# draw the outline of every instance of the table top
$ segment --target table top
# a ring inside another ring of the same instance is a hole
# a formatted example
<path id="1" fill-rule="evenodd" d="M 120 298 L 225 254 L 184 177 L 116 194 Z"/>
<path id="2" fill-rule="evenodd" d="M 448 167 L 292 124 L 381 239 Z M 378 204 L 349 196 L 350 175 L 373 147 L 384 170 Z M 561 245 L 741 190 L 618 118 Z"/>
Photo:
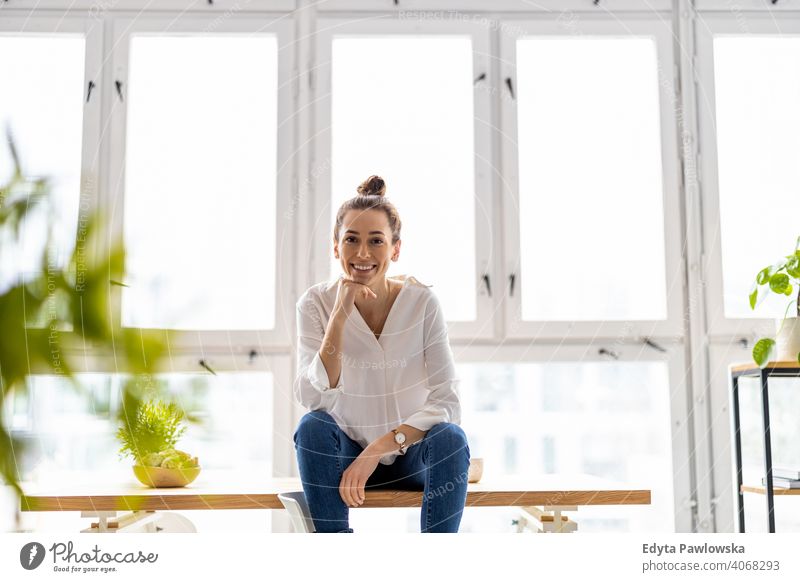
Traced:
<path id="1" fill-rule="evenodd" d="M 770 375 L 780 375 L 782 374 L 791 375 L 795 374 L 800 375 L 800 362 L 796 361 L 769 361 L 764 368 Z M 754 362 L 750 362 L 745 364 L 732 365 L 730 369 L 732 376 L 753 375 L 757 373 L 760 374 L 761 368 Z"/>
<path id="2" fill-rule="evenodd" d="M 25 494 L 20 501 L 22 511 L 116 511 L 240 509 L 283 509 L 277 494 L 284 492 L 302 491 L 300 478 L 262 478 L 224 471 L 205 470 L 189 486 L 178 488 L 149 488 L 138 483 L 133 476 L 59 473 L 37 481 L 20 483 Z M 566 475 L 548 475 L 483 477 L 480 482 L 468 484 L 467 506 L 618 505 L 650 505 L 652 491 L 584 474 Z M 420 507 L 422 502 L 422 492 L 387 489 L 367 489 L 364 507 Z"/>

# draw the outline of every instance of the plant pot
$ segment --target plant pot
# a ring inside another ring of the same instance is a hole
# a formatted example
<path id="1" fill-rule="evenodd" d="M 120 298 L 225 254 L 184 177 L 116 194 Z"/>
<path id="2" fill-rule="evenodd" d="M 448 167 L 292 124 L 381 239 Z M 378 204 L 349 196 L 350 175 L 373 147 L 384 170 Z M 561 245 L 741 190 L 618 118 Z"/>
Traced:
<path id="1" fill-rule="evenodd" d="M 134 465 L 133 470 L 136 477 L 141 483 L 149 487 L 161 488 L 176 487 L 182 487 L 187 485 L 194 481 L 201 471 L 201 467 L 195 467 L 179 469 L 143 466 L 141 465 Z"/>
<path id="2" fill-rule="evenodd" d="M 800 353 L 800 318 L 794 316 L 786 318 L 781 325 L 781 321 L 776 321 L 776 330 L 780 331 L 776 334 L 775 359 L 779 361 L 790 361 L 798 364 L 798 353 Z"/>

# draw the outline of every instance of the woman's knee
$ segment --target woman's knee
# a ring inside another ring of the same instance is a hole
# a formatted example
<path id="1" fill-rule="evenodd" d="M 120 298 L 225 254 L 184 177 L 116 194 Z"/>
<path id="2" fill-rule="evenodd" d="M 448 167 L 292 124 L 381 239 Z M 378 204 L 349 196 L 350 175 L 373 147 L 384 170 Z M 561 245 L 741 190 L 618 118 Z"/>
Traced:
<path id="1" fill-rule="evenodd" d="M 294 433 L 293 438 L 296 445 L 315 443 L 319 443 L 320 438 L 333 434 L 338 430 L 338 426 L 332 416 L 326 412 L 321 410 L 316 410 L 307 413 L 302 417 Z"/>
<path id="2" fill-rule="evenodd" d="M 443 422 L 435 425 L 427 432 L 426 439 L 432 439 L 433 446 L 438 450 L 453 452 L 463 449 L 469 454 L 469 448 L 466 435 L 460 426 L 452 423 Z"/>

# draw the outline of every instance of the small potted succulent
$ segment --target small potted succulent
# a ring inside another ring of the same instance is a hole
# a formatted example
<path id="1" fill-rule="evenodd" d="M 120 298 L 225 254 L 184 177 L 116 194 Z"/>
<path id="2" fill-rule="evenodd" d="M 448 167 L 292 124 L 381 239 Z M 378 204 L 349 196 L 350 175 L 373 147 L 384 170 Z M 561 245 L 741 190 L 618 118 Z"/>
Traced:
<path id="1" fill-rule="evenodd" d="M 118 453 L 123 457 L 128 456 L 134 459 L 133 473 L 142 484 L 152 487 L 181 487 L 189 484 L 199 475 L 200 469 L 197 457 L 175 448 L 176 443 L 186 430 L 186 426 L 179 426 L 184 416 L 183 411 L 174 403 L 167 403 L 160 400 L 142 402 L 128 420 L 123 421 L 123 426 L 117 431 L 117 438 L 123 444 Z"/>
<path id="2" fill-rule="evenodd" d="M 764 287 L 763 292 L 764 297 L 771 292 L 788 296 L 798 295 L 788 303 L 782 320 L 776 322 L 776 338 L 766 337 L 760 339 L 755 345 L 752 352 L 753 360 L 762 368 L 766 366 L 768 362 L 774 360 L 800 362 L 800 292 L 796 291 L 800 288 L 800 237 L 798 237 L 794 252 L 786 256 L 778 262 L 759 271 L 749 299 L 751 309 L 755 309 L 761 287 Z M 788 316 L 789 310 L 794 305 L 794 313 Z"/>

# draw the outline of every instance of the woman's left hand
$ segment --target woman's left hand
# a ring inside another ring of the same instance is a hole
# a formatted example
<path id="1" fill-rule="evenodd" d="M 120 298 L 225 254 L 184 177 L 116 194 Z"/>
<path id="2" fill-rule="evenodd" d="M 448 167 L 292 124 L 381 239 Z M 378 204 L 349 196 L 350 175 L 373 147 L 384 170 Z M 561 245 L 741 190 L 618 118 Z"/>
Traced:
<path id="1" fill-rule="evenodd" d="M 344 472 L 339 487 L 340 496 L 349 507 L 356 507 L 364 503 L 365 496 L 365 486 L 367 481 L 377 467 L 381 455 L 368 446 L 347 468 Z"/>

